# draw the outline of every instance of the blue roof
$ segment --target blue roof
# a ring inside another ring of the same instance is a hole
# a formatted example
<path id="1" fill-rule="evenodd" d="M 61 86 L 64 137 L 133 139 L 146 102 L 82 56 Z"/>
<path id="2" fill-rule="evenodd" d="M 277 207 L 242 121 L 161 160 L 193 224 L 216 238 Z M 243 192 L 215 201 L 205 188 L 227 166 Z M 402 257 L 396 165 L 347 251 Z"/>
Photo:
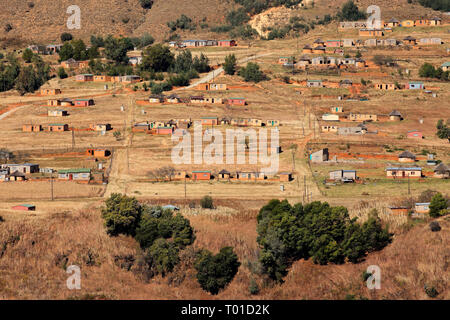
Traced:
<path id="1" fill-rule="evenodd" d="M 415 203 L 416 207 L 418 205 L 430 205 L 430 203 Z"/>

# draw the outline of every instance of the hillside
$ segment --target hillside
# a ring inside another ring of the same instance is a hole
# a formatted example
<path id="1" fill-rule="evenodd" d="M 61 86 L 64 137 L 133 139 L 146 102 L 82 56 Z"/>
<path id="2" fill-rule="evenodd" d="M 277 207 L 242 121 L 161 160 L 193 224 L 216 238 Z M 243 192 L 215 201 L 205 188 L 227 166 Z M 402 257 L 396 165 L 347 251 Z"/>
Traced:
<path id="1" fill-rule="evenodd" d="M 193 19 L 197 26 L 196 30 L 189 32 L 176 32 L 183 36 L 209 37 L 214 38 L 218 35 L 211 32 L 210 27 L 224 24 L 227 12 L 237 7 L 233 0 L 194 0 L 190 1 L 172 0 L 156 0 L 150 10 L 143 9 L 137 0 L 105 0 L 87 1 L 58 0 L 50 2 L 45 0 L 0 0 L 2 8 L 0 15 L 1 26 L 0 31 L 0 39 L 26 43 L 37 42 L 59 42 L 60 33 L 69 32 L 78 37 L 89 39 L 92 34 L 101 35 L 141 35 L 146 32 L 150 33 L 158 40 L 166 39 L 171 34 L 166 22 L 175 21 L 182 13 Z M 316 20 L 326 14 L 334 15 L 346 0 L 339 0 L 327 1 L 321 0 L 316 0 L 313 6 L 309 0 L 306 6 L 293 9 L 279 8 L 271 9 L 253 18 L 252 25 L 258 30 L 271 26 L 282 25 L 288 22 L 291 16 L 303 17 L 307 21 Z M 391 1 L 383 0 L 374 1 L 370 0 L 358 0 L 357 5 L 361 8 L 365 8 L 372 3 L 380 6 L 382 10 L 382 17 L 388 19 L 394 16 L 400 19 L 417 17 L 418 9 L 421 16 L 442 16 L 442 13 L 419 5 L 409 4 L 404 0 L 395 0 Z M 67 30 L 66 23 L 69 16 L 66 11 L 70 5 L 78 5 L 81 9 L 81 30 Z M 8 24 L 13 28 L 8 32 L 4 29 Z M 200 23 L 208 26 L 201 29 Z"/>

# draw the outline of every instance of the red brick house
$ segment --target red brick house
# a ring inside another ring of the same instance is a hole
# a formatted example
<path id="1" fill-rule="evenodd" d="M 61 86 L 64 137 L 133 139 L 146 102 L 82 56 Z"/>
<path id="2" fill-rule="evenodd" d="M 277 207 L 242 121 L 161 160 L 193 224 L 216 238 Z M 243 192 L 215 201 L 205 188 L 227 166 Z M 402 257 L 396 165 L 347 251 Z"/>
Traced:
<path id="1" fill-rule="evenodd" d="M 417 130 L 412 130 L 414 131 L 409 131 L 407 134 L 407 138 L 419 139 L 423 139 L 423 135 L 422 132 L 421 132 Z"/>
<path id="2" fill-rule="evenodd" d="M 219 40 L 218 42 L 218 46 L 221 47 L 232 47 L 237 45 L 236 41 L 234 40 Z"/>
<path id="3" fill-rule="evenodd" d="M 50 132 L 60 132 L 69 131 L 69 127 L 68 124 L 49 124 L 47 127 L 47 131 Z"/>
<path id="4" fill-rule="evenodd" d="M 211 172 L 209 171 L 193 171 L 192 174 L 192 179 L 196 181 L 197 180 L 210 180 L 211 178 Z"/>
<path id="5" fill-rule="evenodd" d="M 228 104 L 233 105 L 243 106 L 246 105 L 246 100 L 243 98 L 229 98 L 228 100 Z"/>
<path id="6" fill-rule="evenodd" d="M 201 124 L 207 126 L 219 125 L 218 124 L 218 118 L 216 117 L 205 117 L 201 118 Z"/>
<path id="7" fill-rule="evenodd" d="M 38 132 L 42 131 L 42 126 L 40 125 L 25 124 L 24 126 L 23 124 L 22 131 L 25 132 Z"/>
<path id="8" fill-rule="evenodd" d="M 173 134 L 174 130 L 174 127 L 157 127 L 156 130 L 156 134 L 159 135 L 169 135 Z"/>
<path id="9" fill-rule="evenodd" d="M 94 105 L 94 100 L 92 99 L 77 99 L 74 101 L 74 105 L 80 107 L 85 107 Z"/>

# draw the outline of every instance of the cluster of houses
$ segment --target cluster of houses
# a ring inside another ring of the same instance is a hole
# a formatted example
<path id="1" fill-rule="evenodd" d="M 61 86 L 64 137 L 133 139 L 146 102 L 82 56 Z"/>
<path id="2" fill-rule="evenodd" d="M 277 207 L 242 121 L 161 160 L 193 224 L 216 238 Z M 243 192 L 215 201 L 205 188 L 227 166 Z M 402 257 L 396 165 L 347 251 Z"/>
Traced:
<path id="1" fill-rule="evenodd" d="M 79 74 L 75 76 L 75 80 L 79 82 L 102 82 L 123 83 L 137 83 L 142 81 L 141 77 L 136 75 L 114 76 L 101 75 L 85 74 Z"/>
<path id="2" fill-rule="evenodd" d="M 286 63 L 282 65 L 287 66 L 293 66 L 298 69 L 317 68 L 328 68 L 345 69 L 350 67 L 359 68 L 365 68 L 369 65 L 365 60 L 358 58 L 341 58 L 329 56 L 307 57 L 309 56 L 304 55 L 292 64 Z"/>
<path id="3" fill-rule="evenodd" d="M 205 97 L 201 95 L 199 96 L 191 96 L 187 98 L 180 97 L 174 94 L 167 96 L 160 94 L 158 95 L 152 95 L 148 98 L 150 103 L 174 103 L 172 104 L 180 103 L 203 104 L 225 104 L 233 106 L 244 106 L 248 104 L 245 98 L 221 98 Z"/>
<path id="4" fill-rule="evenodd" d="M 221 47 L 232 47 L 237 46 L 237 42 L 236 41 L 232 39 L 227 39 L 229 40 L 189 40 L 173 41 L 169 42 L 169 46 L 172 47 L 185 48 L 206 47 L 212 47 L 216 46 Z"/>
<path id="5" fill-rule="evenodd" d="M 89 98 L 85 99 L 74 99 L 65 98 L 61 99 L 50 99 L 47 101 L 47 105 L 52 107 L 59 106 L 64 106 L 69 107 L 73 106 L 78 107 L 87 107 L 95 105 L 94 99 Z"/>
<path id="6" fill-rule="evenodd" d="M 386 29 L 391 29 L 395 27 L 407 27 L 438 26 L 442 25 L 442 19 L 438 17 L 434 17 L 430 19 L 423 19 L 423 18 L 412 20 L 405 20 L 401 21 L 395 18 L 392 18 L 388 21 L 381 21 L 381 26 Z M 367 22 L 365 21 L 344 21 L 339 23 L 339 29 L 368 29 Z"/>
<path id="7" fill-rule="evenodd" d="M 51 55 L 59 52 L 63 45 L 62 44 L 58 44 L 54 45 L 53 44 L 49 45 L 39 45 L 33 44 L 35 45 L 31 45 L 27 48 L 30 49 L 34 54 L 47 55 Z"/>
<path id="8" fill-rule="evenodd" d="M 216 173 L 209 170 L 203 170 L 193 171 L 189 173 L 185 171 L 181 171 L 175 172 L 173 176 L 164 178 L 171 180 L 180 180 L 189 179 L 193 181 L 209 181 L 215 179 L 222 181 L 226 180 L 227 181 L 263 181 L 269 179 L 273 179 L 277 176 L 280 181 L 284 182 L 288 182 L 293 180 L 293 172 L 281 172 L 276 175 L 270 176 L 262 172 L 256 171 L 237 171 L 234 173 L 224 169 Z"/>
<path id="9" fill-rule="evenodd" d="M 338 48 L 365 47 L 388 46 L 419 45 L 438 45 L 443 44 L 442 38 L 433 37 L 416 39 L 415 37 L 407 36 L 402 39 L 396 39 L 392 38 L 386 39 L 381 39 L 373 38 L 364 40 L 360 39 L 342 39 L 328 40 L 324 41 L 320 39 L 315 40 L 312 45 L 305 45 L 301 51 L 305 54 L 323 54 L 328 51 L 332 51 Z M 371 34 L 369 32 L 366 34 L 359 34 L 362 36 L 381 36 L 385 34 Z M 364 32 L 365 29 L 361 29 L 359 33 Z"/>
<path id="10" fill-rule="evenodd" d="M 400 165 L 396 166 L 388 166 L 385 170 L 387 179 L 397 179 L 420 178 L 424 176 L 421 167 L 410 165 L 411 166 Z M 334 182 L 338 181 L 346 183 L 353 182 L 357 182 L 359 179 L 356 170 L 334 170 L 329 172 L 329 178 L 326 180 Z M 313 163 L 326 163 L 330 161 L 330 154 L 328 148 L 325 148 L 310 154 L 309 161 Z M 441 163 L 435 167 L 433 177 L 441 179 L 446 179 L 450 178 L 450 165 L 446 165 Z M 412 153 L 408 151 L 405 151 L 398 155 L 398 162 L 403 163 L 413 163 L 417 161 L 416 156 Z M 427 165 L 434 165 L 437 163 L 433 160 L 428 160 Z"/>
<path id="11" fill-rule="evenodd" d="M 176 119 L 178 120 L 160 121 L 147 121 L 134 124 L 132 130 L 134 132 L 143 132 L 158 135 L 170 135 L 174 134 L 175 130 L 178 129 L 186 130 L 192 127 L 194 123 L 191 119 Z M 226 117 L 222 118 L 214 117 L 203 117 L 195 121 L 195 122 L 207 127 L 212 126 L 227 125 L 241 127 L 261 127 L 265 126 L 272 127 L 276 127 L 280 126 L 280 120 L 268 120 L 265 122 L 260 119 L 252 118 L 228 118 Z"/>

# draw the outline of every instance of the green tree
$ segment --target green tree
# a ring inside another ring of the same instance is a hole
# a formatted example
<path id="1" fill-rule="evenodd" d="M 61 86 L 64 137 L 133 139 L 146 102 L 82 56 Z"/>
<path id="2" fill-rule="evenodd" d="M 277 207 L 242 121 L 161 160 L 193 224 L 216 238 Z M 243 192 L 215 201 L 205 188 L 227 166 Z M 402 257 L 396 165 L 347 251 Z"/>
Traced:
<path id="1" fill-rule="evenodd" d="M 62 33 L 60 37 L 61 41 L 64 42 L 70 41 L 74 38 L 73 37 L 70 33 L 64 32 L 66 33 Z"/>
<path id="2" fill-rule="evenodd" d="M 81 60 L 85 60 L 87 57 L 86 46 L 82 39 L 78 39 L 80 40 L 73 40 L 71 44 L 72 44 L 73 50 L 73 59 L 77 60 L 77 61 Z"/>
<path id="3" fill-rule="evenodd" d="M 74 54 L 74 51 L 72 46 L 70 42 L 66 42 L 61 48 L 59 52 L 60 60 L 61 61 L 65 61 L 71 58 L 73 58 Z"/>
<path id="4" fill-rule="evenodd" d="M 140 3 L 142 8 L 147 9 L 151 9 L 153 5 L 154 1 L 155 0 L 139 0 Z"/>
<path id="5" fill-rule="evenodd" d="M 197 279 L 202 288 L 214 295 L 218 294 L 220 290 L 226 287 L 232 280 L 238 271 L 240 264 L 237 255 L 233 252 L 233 248 L 229 247 L 223 247 L 217 255 L 213 255 L 210 251 L 206 250 L 200 251 L 196 260 L 194 266 L 197 271 Z"/>
<path id="6" fill-rule="evenodd" d="M 425 63 L 420 67 L 419 72 L 419 76 L 421 77 L 425 77 L 434 78 L 436 74 L 436 70 L 435 70 L 434 66 L 429 63 Z"/>
<path id="7" fill-rule="evenodd" d="M 438 194 L 434 195 L 432 199 L 429 207 L 430 211 L 429 215 L 434 218 L 436 218 L 443 215 L 448 206 L 448 202 L 447 199 L 445 199 L 441 193 L 436 193 Z"/>
<path id="8" fill-rule="evenodd" d="M 146 257 L 149 265 L 155 274 L 161 274 L 163 277 L 172 271 L 179 261 L 179 250 L 174 243 L 173 243 L 161 238 L 159 238 L 150 246 L 146 252 Z"/>
<path id="9" fill-rule="evenodd" d="M 120 194 L 114 193 L 106 200 L 106 207 L 102 211 L 102 215 L 108 235 L 115 236 L 121 234 L 130 235 L 134 236 L 140 221 L 142 212 L 142 207 L 136 198 Z"/>
<path id="10" fill-rule="evenodd" d="M 33 92 L 40 87 L 40 81 L 35 71 L 32 66 L 29 66 L 25 67 L 21 70 L 16 82 L 15 86 L 17 91 L 22 95 L 26 93 L 31 93 Z"/>
<path id="11" fill-rule="evenodd" d="M 23 60 L 27 63 L 30 63 L 34 55 L 31 49 L 27 48 L 26 48 L 23 53 L 22 56 Z"/>
<path id="12" fill-rule="evenodd" d="M 366 18 L 366 14 L 362 11 L 360 11 L 357 5 L 351 0 L 350 0 L 343 4 L 340 12 L 338 12 L 337 17 L 342 21 L 355 21 Z"/>
<path id="13" fill-rule="evenodd" d="M 236 73 L 237 61 L 236 57 L 234 54 L 230 54 L 225 57 L 225 61 L 223 65 L 224 70 L 226 74 L 230 75 L 234 75 Z"/>
<path id="14" fill-rule="evenodd" d="M 166 72 L 174 63 L 175 59 L 173 55 L 168 47 L 161 44 L 156 44 L 146 49 L 144 55 L 142 63 L 140 66 L 141 70 L 146 71 L 162 72 Z"/>
<path id="15" fill-rule="evenodd" d="M 209 209 L 214 209 L 214 205 L 212 197 L 211 197 L 207 195 L 200 200 L 200 204 L 202 208 Z"/>
<path id="16" fill-rule="evenodd" d="M 267 80 L 267 76 L 260 70 L 260 66 L 257 63 L 249 62 L 246 67 L 241 68 L 239 71 L 239 76 L 243 77 L 246 82 L 260 82 L 264 80 Z"/>
<path id="17" fill-rule="evenodd" d="M 63 67 L 59 67 L 57 72 L 58 76 L 60 79 L 64 79 L 68 77 L 68 76 L 64 68 Z"/>

